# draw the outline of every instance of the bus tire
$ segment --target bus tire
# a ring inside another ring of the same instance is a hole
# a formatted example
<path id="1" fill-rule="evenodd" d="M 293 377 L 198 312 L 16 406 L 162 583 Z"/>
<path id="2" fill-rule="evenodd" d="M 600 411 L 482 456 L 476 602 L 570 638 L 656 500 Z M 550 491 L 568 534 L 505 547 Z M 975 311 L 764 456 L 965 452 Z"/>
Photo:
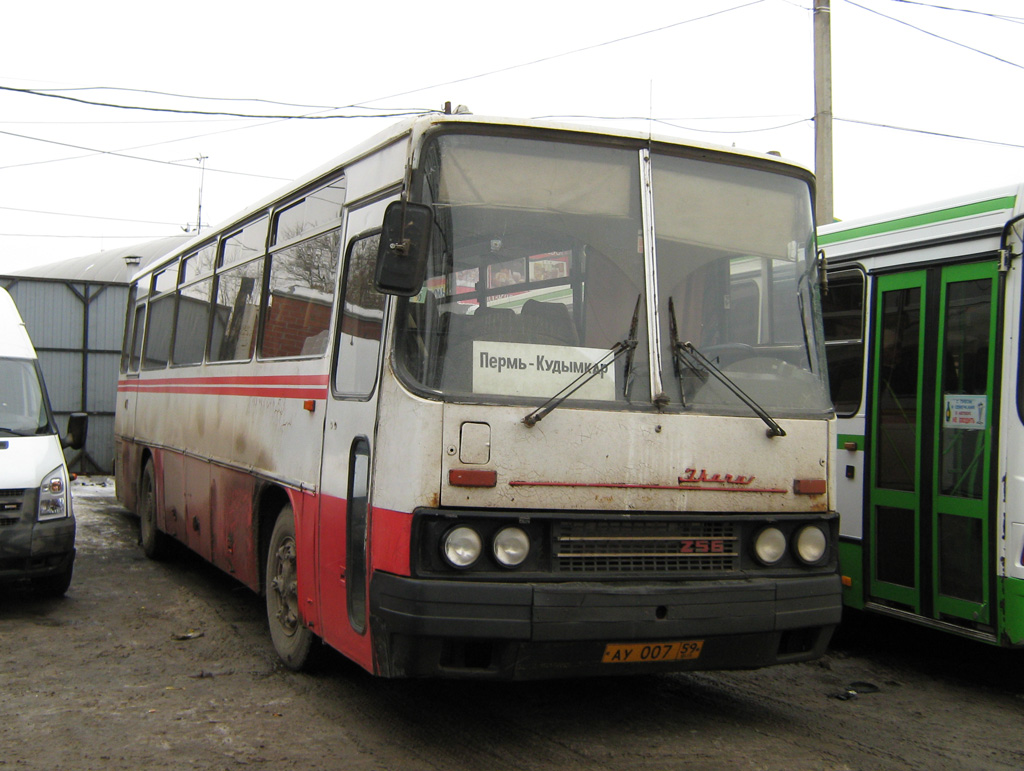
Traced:
<path id="1" fill-rule="evenodd" d="M 292 506 L 288 504 L 283 507 L 279 513 L 270 537 L 265 570 L 265 592 L 268 623 L 274 648 L 285 666 L 295 671 L 303 670 L 310 663 L 314 634 L 303 622 L 300 611 L 297 587 L 297 564 L 295 526 Z"/>
<path id="2" fill-rule="evenodd" d="M 155 474 L 152 461 L 146 461 L 140 480 L 138 503 L 139 525 L 139 542 L 146 557 L 155 560 L 160 560 L 166 558 L 168 551 L 168 536 L 160 531 L 157 524 L 157 509 L 155 489 Z"/>

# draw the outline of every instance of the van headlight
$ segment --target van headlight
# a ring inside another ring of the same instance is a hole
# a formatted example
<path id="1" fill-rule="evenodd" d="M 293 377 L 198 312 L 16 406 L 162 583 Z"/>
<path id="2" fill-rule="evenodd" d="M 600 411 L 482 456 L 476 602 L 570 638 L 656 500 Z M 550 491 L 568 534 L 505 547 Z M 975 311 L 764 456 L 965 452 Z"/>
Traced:
<path id="1" fill-rule="evenodd" d="M 69 512 L 68 499 L 68 485 L 65 471 L 62 466 L 58 466 L 42 478 L 40 485 L 38 511 L 37 519 L 41 521 L 67 517 Z"/>

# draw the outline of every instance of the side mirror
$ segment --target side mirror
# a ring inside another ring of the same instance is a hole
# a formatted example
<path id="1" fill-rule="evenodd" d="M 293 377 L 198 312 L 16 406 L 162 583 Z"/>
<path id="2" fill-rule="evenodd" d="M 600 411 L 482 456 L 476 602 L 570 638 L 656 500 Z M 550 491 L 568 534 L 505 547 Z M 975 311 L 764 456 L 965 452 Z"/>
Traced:
<path id="1" fill-rule="evenodd" d="M 395 201 L 387 207 L 384 216 L 375 275 L 375 286 L 381 293 L 403 296 L 413 296 L 419 293 L 424 279 L 430 242 L 433 213 L 429 206 L 401 201 Z"/>
<path id="2" fill-rule="evenodd" d="M 67 434 L 63 439 L 61 443 L 64 448 L 69 448 L 75 450 L 79 450 L 83 448 L 87 439 L 88 417 L 87 413 L 77 412 L 69 415 Z"/>
<path id="3" fill-rule="evenodd" d="M 817 267 L 821 293 L 823 296 L 828 294 L 827 258 L 824 250 L 820 249 L 817 252 Z"/>

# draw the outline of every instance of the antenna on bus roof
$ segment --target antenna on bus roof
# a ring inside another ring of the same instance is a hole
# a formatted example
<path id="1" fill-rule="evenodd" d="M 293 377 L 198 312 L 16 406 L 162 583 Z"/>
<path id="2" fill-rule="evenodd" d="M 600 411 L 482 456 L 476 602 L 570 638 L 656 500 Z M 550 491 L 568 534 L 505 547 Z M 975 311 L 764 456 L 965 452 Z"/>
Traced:
<path id="1" fill-rule="evenodd" d="M 648 133 L 649 149 L 652 142 L 653 128 L 653 78 L 649 82 L 649 105 L 648 128 Z"/>
<path id="2" fill-rule="evenodd" d="M 446 101 L 444 105 L 444 114 L 449 115 L 456 114 L 454 115 L 472 114 L 471 110 L 466 105 L 460 104 L 453 110 L 451 101 Z"/>
<path id="3" fill-rule="evenodd" d="M 202 203 L 205 174 L 205 161 L 209 157 L 204 155 L 199 156 L 188 160 L 193 160 L 199 162 L 201 171 L 198 198 L 197 221 L 194 230 L 190 222 L 181 228 L 186 233 L 200 233 L 202 225 Z"/>

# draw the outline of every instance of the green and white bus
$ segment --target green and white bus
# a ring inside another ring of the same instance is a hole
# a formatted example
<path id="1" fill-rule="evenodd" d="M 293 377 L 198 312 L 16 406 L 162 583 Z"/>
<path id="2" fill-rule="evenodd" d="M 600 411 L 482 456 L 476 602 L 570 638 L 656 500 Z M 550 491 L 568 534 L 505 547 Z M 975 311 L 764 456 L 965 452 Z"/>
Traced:
<path id="1" fill-rule="evenodd" d="M 840 558 L 845 605 L 905 619 L 1006 647 L 1024 644 L 1024 383 L 1022 377 L 1022 232 L 1024 228 L 1024 186 L 1010 187 L 865 220 L 839 223 L 819 229 L 819 244 L 828 258 L 829 288 L 823 306 L 832 395 L 837 413 L 837 499 L 841 517 Z"/>

